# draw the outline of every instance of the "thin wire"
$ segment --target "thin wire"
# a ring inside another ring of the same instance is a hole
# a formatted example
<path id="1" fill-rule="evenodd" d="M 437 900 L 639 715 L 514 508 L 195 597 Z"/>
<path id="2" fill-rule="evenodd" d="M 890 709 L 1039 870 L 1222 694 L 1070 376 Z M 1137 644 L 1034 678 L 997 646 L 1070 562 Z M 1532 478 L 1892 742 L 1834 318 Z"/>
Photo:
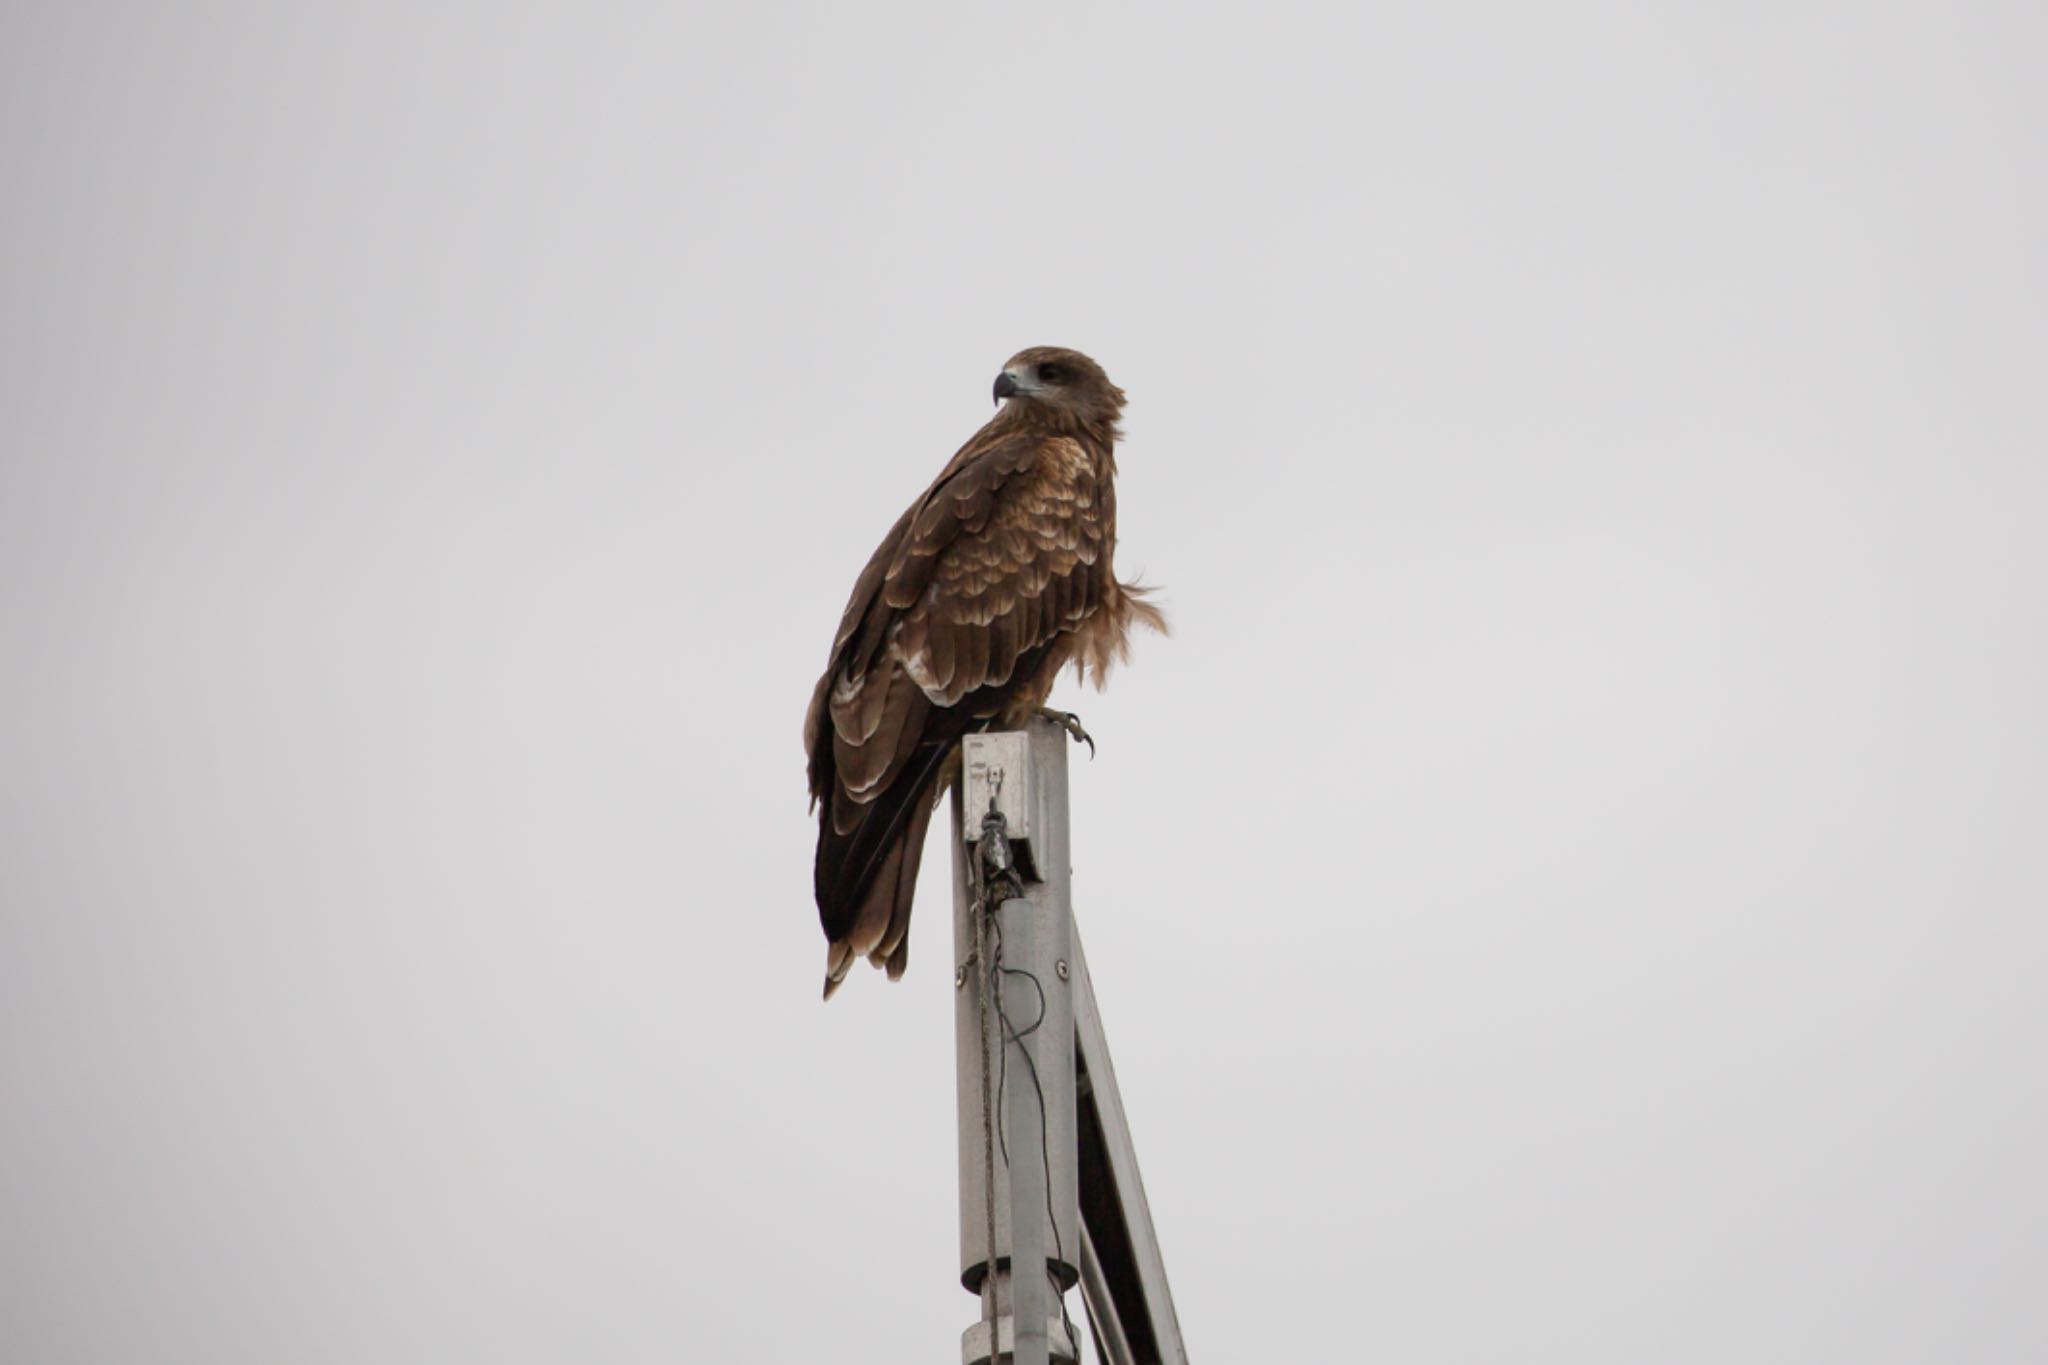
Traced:
<path id="1" fill-rule="evenodd" d="M 1046 1212 L 1058 1265 L 1067 1263 L 1053 1196 L 1050 1162 L 1049 1114 L 1035 1058 L 1023 1042 L 1042 1028 L 1049 1014 L 1049 1001 L 1042 981 L 1030 970 L 1005 966 L 1002 928 L 996 912 L 1005 900 L 1023 898 L 1009 846 L 1005 821 L 997 804 L 1002 775 L 998 768 L 991 773 L 991 795 L 974 861 L 974 899 L 979 918 L 976 954 L 986 972 L 981 1011 L 986 1216 L 988 1227 L 986 1276 L 995 1276 L 994 1144 L 999 1142 L 1005 1168 L 1011 1164 L 1002 1109 L 1006 1099 L 1008 1043 L 1017 1042 L 1037 1101 Z M 1002 1001 L 1002 978 L 1009 974 L 1030 980 L 1038 1001 L 1038 1016 L 1020 1031 Z M 1041 1264 L 1033 1273 L 1045 1275 L 1054 1294 L 1066 1339 L 1077 1355 L 1081 1348 L 1058 1277 Z M 988 1066 L 989 1004 L 1007 1035 L 999 1051 L 996 1083 L 992 1094 Z M 999 1280 L 990 1280 L 991 1365 L 999 1355 Z M 1003 886 L 992 900 L 988 874 L 996 870 Z M 1018 1273 L 1013 1254 L 1012 1274 Z"/>
<path id="2" fill-rule="evenodd" d="M 1010 1041 L 1016 1042 L 1027 1069 L 1038 1105 L 1046 1210 L 1053 1236 L 1056 1260 L 1064 1265 L 1066 1261 L 1052 1189 L 1050 1165 L 1049 1122 L 1043 1088 L 1034 1057 L 1022 1042 L 1042 1027 L 1049 1012 L 1049 1003 L 1041 980 L 1028 969 L 1012 968 L 1003 964 L 1003 942 L 1000 922 L 994 920 L 995 948 L 991 966 L 996 973 L 1023 977 L 1031 982 L 1038 998 L 1039 1014 L 1027 1027 L 1019 1031 L 1003 1007 L 998 993 L 998 1012 Z M 1062 1288 L 1056 1276 L 1048 1274 L 1067 1336 L 1078 1352 L 1079 1347 Z M 997 1094 L 999 1108 L 1005 1098 L 1008 1047 L 1006 1042 L 999 1072 Z M 1006 1125 L 998 1123 L 998 1134 L 1002 1141 L 1005 1167 L 1010 1164 L 1007 1143 Z"/>
<path id="3" fill-rule="evenodd" d="M 1000 1287 L 996 1266 L 995 1168 L 994 1143 L 998 1125 L 998 1115 L 988 1065 L 992 1005 L 991 994 L 985 986 L 977 991 L 980 998 L 980 1066 L 984 1127 L 985 1198 L 986 1230 L 984 1279 L 987 1289 L 987 1318 L 990 1336 L 990 1365 L 995 1365 L 999 1353 Z M 993 916 L 988 907 L 986 881 L 979 845 L 973 859 L 977 929 L 977 954 L 983 967 L 991 961 Z"/>

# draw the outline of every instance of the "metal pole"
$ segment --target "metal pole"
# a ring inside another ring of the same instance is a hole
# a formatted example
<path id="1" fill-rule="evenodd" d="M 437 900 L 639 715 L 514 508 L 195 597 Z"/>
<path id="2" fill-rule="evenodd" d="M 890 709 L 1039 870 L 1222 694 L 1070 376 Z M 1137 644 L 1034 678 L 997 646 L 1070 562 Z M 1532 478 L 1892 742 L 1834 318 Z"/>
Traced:
<path id="1" fill-rule="evenodd" d="M 1081 1267 L 1083 1296 L 1098 1355 L 1106 1365 L 1137 1365 L 1137 1359 L 1130 1344 L 1090 1231 L 1084 1221 L 1081 1235 L 1082 1243 Z"/>
<path id="2" fill-rule="evenodd" d="M 962 1284 L 983 1301 L 983 1319 L 962 1334 L 963 1365 L 1039 1365 L 1078 1360 L 1078 1344 L 1066 1330 L 1059 1297 L 1079 1279 L 1074 1007 L 1067 787 L 1067 734 L 1047 721 L 1035 721 L 1028 731 L 969 736 L 963 743 L 963 774 L 954 794 L 955 939 Z M 1025 894 L 1004 901 L 996 915 L 1000 947 L 994 962 L 981 960 L 975 910 L 975 846 L 992 797 L 1001 813 Z M 982 1087 L 986 1068 L 1000 1097 L 998 1133 L 985 1133 Z M 986 1054 L 982 1049 L 982 995 L 994 985 L 990 1003 L 999 1007 Z M 986 1194 L 991 1178 L 995 1188 L 994 1248 L 990 1249 Z"/>
<path id="3" fill-rule="evenodd" d="M 1187 1355 L 1121 1098 L 1080 935 L 1076 928 L 1071 935 L 1071 965 L 1081 1089 L 1077 1125 L 1081 1144 L 1084 1298 L 1106 1358 L 1115 1365 L 1186 1365 Z"/>
<path id="4" fill-rule="evenodd" d="M 1048 1010 L 1033 1011 L 1021 987 L 1031 983 L 1029 977 L 1008 978 L 1012 951 L 1018 964 L 1037 963 L 1037 908 L 1022 896 L 1003 903 L 998 917 L 1003 929 L 996 995 L 1002 1034 L 1012 1052 L 1002 1070 L 1003 1123 L 1011 1199 L 1013 1356 L 1014 1365 L 1050 1365 L 1050 1347 L 1046 1324 L 1050 1303 L 1047 1274 L 1032 1271 L 1046 1264 L 1049 1169 L 1047 1145 L 1038 1118 L 1045 1106 L 1037 1060 L 1047 1052 L 1038 1028 Z"/>

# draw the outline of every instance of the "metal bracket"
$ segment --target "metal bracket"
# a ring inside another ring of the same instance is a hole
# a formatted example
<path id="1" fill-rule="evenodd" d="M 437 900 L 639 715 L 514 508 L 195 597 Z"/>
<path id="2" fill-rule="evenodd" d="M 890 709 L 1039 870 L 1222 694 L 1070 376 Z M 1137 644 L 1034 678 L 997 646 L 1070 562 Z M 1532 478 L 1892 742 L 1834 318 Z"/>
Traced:
<path id="1" fill-rule="evenodd" d="M 965 818 L 961 835 L 969 844 L 980 838 L 981 818 L 992 807 L 1005 818 L 1005 831 L 1020 864 L 1036 869 L 1034 854 L 1044 826 L 1042 813 L 1038 808 L 1038 783 L 1029 752 L 1029 735 L 1025 732 L 997 732 L 969 735 L 963 739 L 963 785 Z"/>

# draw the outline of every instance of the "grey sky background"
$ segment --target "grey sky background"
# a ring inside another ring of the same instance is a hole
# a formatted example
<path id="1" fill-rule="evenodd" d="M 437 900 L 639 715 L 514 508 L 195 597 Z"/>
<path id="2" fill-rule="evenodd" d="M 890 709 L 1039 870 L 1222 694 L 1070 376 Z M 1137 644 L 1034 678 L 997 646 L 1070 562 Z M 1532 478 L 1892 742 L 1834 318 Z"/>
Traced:
<path id="1" fill-rule="evenodd" d="M 798 722 L 848 587 L 877 538 L 986 413 L 995 368 L 1029 343 L 1085 348 L 1130 392 L 1119 565 L 1163 584 L 1174 623 L 1102 697 L 1065 692 L 1103 745 L 1075 774 L 1077 905 L 1195 1360 L 2037 1362 L 2048 1357 L 2048 544 L 2047 14 L 2036 4 L 1750 6 L 184 6 L 7 5 L 0 15 L 0 1356 L 9 1362 L 952 1360 L 975 1305 L 958 1287 L 945 861 L 929 858 L 907 981 L 861 972 L 823 1008 Z"/>

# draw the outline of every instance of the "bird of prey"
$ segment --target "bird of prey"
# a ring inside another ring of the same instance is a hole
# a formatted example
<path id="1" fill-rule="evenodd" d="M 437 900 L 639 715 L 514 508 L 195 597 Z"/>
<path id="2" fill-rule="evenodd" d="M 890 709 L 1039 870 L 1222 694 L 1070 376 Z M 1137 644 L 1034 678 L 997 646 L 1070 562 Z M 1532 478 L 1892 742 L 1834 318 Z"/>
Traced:
<path id="1" fill-rule="evenodd" d="M 1042 708 L 1065 665 L 1101 686 L 1112 662 L 1127 657 L 1133 623 L 1164 630 L 1164 619 L 1139 586 L 1115 578 L 1115 447 L 1125 395 L 1093 360 L 1073 350 L 1038 346 L 1012 356 L 994 382 L 998 413 L 966 442 L 884 537 L 853 588 L 805 719 L 810 791 L 819 826 L 814 872 L 816 901 L 828 946 L 824 994 L 828 999 L 861 956 L 898 980 L 907 964 L 911 903 L 931 811 L 958 771 L 962 735 L 1020 726 Z"/>

